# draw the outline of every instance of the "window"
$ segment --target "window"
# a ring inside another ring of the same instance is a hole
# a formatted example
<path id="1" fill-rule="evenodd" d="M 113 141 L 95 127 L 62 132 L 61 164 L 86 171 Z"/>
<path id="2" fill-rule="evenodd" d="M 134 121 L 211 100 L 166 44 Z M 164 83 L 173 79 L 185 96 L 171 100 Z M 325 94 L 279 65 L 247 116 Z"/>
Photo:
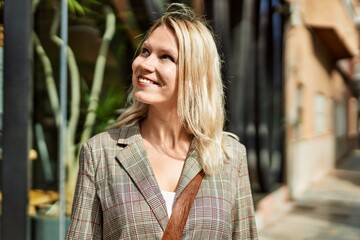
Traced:
<path id="1" fill-rule="evenodd" d="M 303 124 L 304 119 L 303 112 L 303 101 L 304 97 L 303 96 L 304 94 L 303 85 L 299 84 L 301 85 L 298 85 L 296 93 L 296 133 L 298 138 L 301 137 L 302 131 L 301 131 Z"/>
<path id="2" fill-rule="evenodd" d="M 326 128 L 326 120 L 325 122 L 326 114 L 326 100 L 325 96 L 321 93 L 317 93 L 315 97 L 315 133 L 324 133 Z"/>
<path id="3" fill-rule="evenodd" d="M 335 121 L 336 135 L 337 137 L 344 136 L 346 133 L 346 110 L 344 100 L 342 100 L 336 104 L 336 110 Z"/>

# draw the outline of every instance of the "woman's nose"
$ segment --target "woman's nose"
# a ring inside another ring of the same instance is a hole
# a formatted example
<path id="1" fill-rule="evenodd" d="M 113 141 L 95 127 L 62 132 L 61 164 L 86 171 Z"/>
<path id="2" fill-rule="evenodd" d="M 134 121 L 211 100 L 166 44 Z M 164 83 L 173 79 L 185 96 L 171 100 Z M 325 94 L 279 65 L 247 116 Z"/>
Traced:
<path id="1" fill-rule="evenodd" d="M 156 70 L 155 69 L 156 61 L 156 59 L 152 56 L 151 55 L 146 58 L 140 63 L 140 67 L 145 70 L 152 71 Z"/>

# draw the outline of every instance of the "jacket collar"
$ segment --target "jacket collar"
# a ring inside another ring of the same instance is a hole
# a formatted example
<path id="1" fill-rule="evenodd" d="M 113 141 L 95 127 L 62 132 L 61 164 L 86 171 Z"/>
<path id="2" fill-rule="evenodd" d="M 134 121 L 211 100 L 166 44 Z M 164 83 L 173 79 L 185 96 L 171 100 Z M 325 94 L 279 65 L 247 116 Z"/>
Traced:
<path id="1" fill-rule="evenodd" d="M 117 142 L 121 149 L 117 155 L 117 160 L 122 166 L 136 185 L 146 201 L 149 205 L 164 231 L 169 219 L 166 210 L 166 204 L 159 187 L 154 174 L 150 165 L 140 132 L 140 128 L 138 123 L 134 124 L 135 125 L 122 127 L 120 131 L 118 142 Z M 180 177 L 175 196 L 175 200 L 188 184 L 202 169 L 198 161 L 198 154 L 193 148 L 193 144 L 191 144 L 190 150 Z"/>

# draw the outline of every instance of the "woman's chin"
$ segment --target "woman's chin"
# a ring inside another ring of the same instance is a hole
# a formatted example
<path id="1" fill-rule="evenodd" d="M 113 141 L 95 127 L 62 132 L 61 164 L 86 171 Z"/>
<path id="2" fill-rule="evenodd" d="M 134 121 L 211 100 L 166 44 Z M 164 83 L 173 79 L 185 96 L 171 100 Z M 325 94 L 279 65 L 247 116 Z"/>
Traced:
<path id="1" fill-rule="evenodd" d="M 144 96 L 144 94 L 139 93 L 135 93 L 134 96 L 135 99 L 139 102 L 146 104 L 151 104 L 148 97 Z"/>

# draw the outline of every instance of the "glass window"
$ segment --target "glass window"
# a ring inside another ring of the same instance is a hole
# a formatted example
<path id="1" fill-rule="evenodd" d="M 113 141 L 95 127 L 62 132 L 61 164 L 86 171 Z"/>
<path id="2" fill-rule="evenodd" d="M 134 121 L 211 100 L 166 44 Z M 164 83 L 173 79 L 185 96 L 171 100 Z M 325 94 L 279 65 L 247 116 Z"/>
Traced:
<path id="1" fill-rule="evenodd" d="M 346 135 L 346 112 L 345 101 L 343 100 L 339 102 L 337 102 L 336 107 L 336 119 L 335 123 L 336 131 L 336 136 L 339 137 Z"/>
<path id="2" fill-rule="evenodd" d="M 315 132 L 318 133 L 324 133 L 324 132 L 326 128 L 326 120 L 325 122 L 327 106 L 326 105 L 326 100 L 325 96 L 321 93 L 317 93 L 315 97 Z"/>
<path id="3" fill-rule="evenodd" d="M 297 86 L 296 95 L 296 133 L 298 138 L 300 138 L 302 135 L 302 129 L 304 122 L 304 106 L 303 108 L 304 102 L 304 88 L 302 84 L 301 84 Z"/>
<path id="4" fill-rule="evenodd" d="M 33 102 L 34 108 L 33 121 L 33 149 L 37 157 L 32 163 L 32 181 L 30 199 L 30 214 L 32 221 L 32 237 L 36 239 L 41 234 L 59 235 L 59 196 L 61 177 L 59 163 L 60 140 L 59 135 L 60 130 L 61 86 L 60 76 L 62 68 L 67 67 L 66 108 L 66 144 L 64 153 L 66 164 L 66 217 L 71 214 L 72 194 L 78 170 L 78 156 L 80 148 L 83 142 L 95 134 L 105 130 L 118 116 L 125 105 L 128 91 L 131 84 L 131 63 L 141 38 L 141 34 L 147 29 L 149 25 L 166 1 L 119 1 L 109 2 L 97 0 L 67 0 L 68 16 L 66 25 L 68 36 L 67 61 L 66 66 L 60 61 L 60 53 L 63 40 L 60 35 L 61 22 L 60 1 L 34 1 L 33 58 L 34 66 L 33 71 L 34 77 Z"/>
<path id="5" fill-rule="evenodd" d="M 37 159 L 33 161 L 33 175 L 30 199 L 30 205 L 32 221 L 32 235 L 37 239 L 38 231 L 48 224 L 44 231 L 56 236 L 59 229 L 59 190 L 62 183 L 59 164 L 61 144 L 59 138 L 60 129 L 61 89 L 60 75 L 62 68 L 67 67 L 66 110 L 67 114 L 65 124 L 65 150 L 63 154 L 66 168 L 65 189 L 67 202 L 66 207 L 66 216 L 70 216 L 72 203 L 72 194 L 74 190 L 78 169 L 78 155 L 82 143 L 95 134 L 105 130 L 119 115 L 120 109 L 124 107 L 128 90 L 131 83 L 131 62 L 140 39 L 138 34 L 144 31 L 149 18 L 138 0 L 134 6 L 128 1 L 118 1 L 116 5 L 99 1 L 88 1 L 68 0 L 68 18 L 66 27 L 68 35 L 67 65 L 62 65 L 60 58 L 60 52 L 63 41 L 60 36 L 61 18 L 59 1 L 35 1 L 34 10 L 34 28 L 33 32 L 34 56 L 34 88 L 33 101 L 34 105 L 33 126 L 33 148 L 37 154 Z M 142 14 L 135 13 L 133 8 L 142 9 Z"/>

